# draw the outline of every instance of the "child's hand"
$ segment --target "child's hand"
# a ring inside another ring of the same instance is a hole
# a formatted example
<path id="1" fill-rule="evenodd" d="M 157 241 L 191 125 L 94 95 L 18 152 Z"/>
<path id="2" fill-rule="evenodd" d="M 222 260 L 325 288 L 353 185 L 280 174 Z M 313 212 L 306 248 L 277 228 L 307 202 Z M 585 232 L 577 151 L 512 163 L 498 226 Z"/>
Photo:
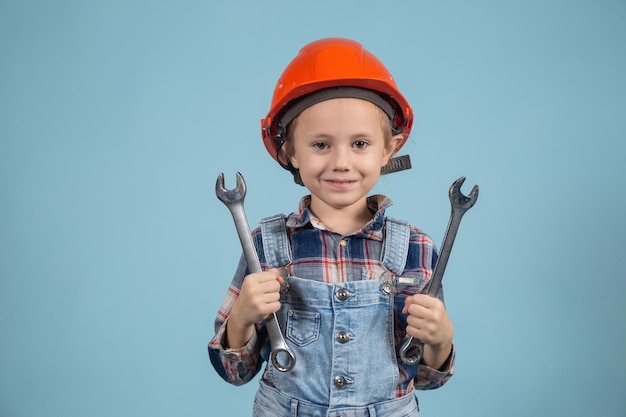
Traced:
<path id="1" fill-rule="evenodd" d="M 244 325 L 252 325 L 262 321 L 269 315 L 276 312 L 280 309 L 280 287 L 284 280 L 279 274 L 278 269 L 272 269 L 264 272 L 249 274 L 244 280 L 239 294 L 231 310 L 231 316 L 235 316 Z"/>
<path id="2" fill-rule="evenodd" d="M 425 294 L 416 294 L 406 298 L 403 313 L 408 314 L 406 331 L 408 335 L 418 339 L 424 343 L 425 347 L 424 358 L 427 363 L 436 368 L 438 368 L 447 358 L 452 347 L 452 340 L 454 331 L 452 323 L 448 315 L 443 302 L 437 298 L 429 296 Z"/>
<path id="3" fill-rule="evenodd" d="M 279 274 L 278 269 L 269 269 L 271 270 L 251 274 L 245 277 L 240 292 L 233 305 L 227 323 L 227 335 L 229 348 L 238 348 L 244 346 L 251 337 L 254 331 L 254 324 L 262 321 L 269 315 L 276 312 L 280 309 L 280 288 L 284 280 Z"/>

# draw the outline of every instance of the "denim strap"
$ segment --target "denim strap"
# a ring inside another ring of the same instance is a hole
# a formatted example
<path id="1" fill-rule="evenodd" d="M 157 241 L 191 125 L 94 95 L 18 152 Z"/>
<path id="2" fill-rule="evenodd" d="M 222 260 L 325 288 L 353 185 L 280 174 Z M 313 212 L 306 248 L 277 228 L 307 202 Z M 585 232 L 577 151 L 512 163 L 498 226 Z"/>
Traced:
<path id="1" fill-rule="evenodd" d="M 385 236 L 381 256 L 381 261 L 383 265 L 397 276 L 401 276 L 405 268 L 409 248 L 410 232 L 410 227 L 408 223 L 390 217 L 386 217 L 385 228 Z"/>
<path id="2" fill-rule="evenodd" d="M 291 248 L 286 229 L 286 217 L 282 214 L 265 218 L 261 220 L 261 231 L 265 260 L 270 268 L 280 268 L 290 263 L 292 259 L 291 252 Z"/>
<path id="3" fill-rule="evenodd" d="M 286 229 L 286 217 L 282 214 L 265 218 L 261 220 L 261 226 L 263 249 L 265 255 L 266 261 L 270 268 L 280 268 L 290 263 L 292 259 L 290 244 Z M 385 237 L 381 254 L 381 261 L 386 268 L 393 272 L 396 276 L 400 276 L 404 271 L 409 248 L 410 230 L 410 224 L 387 216 L 385 224 Z"/>

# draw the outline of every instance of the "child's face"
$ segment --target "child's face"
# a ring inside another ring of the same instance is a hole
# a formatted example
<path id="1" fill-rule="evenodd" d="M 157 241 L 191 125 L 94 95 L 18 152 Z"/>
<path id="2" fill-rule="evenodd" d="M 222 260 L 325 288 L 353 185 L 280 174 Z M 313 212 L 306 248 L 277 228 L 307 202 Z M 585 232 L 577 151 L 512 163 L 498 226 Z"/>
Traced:
<path id="1" fill-rule="evenodd" d="M 375 185 L 380 175 L 381 167 L 386 164 L 400 139 L 395 136 L 386 147 L 382 117 L 387 117 L 377 106 L 367 101 L 353 98 L 340 98 L 321 102 L 304 110 L 298 117 L 294 127 L 291 146 L 291 162 L 300 172 L 301 179 L 312 195 L 311 208 L 318 216 L 329 209 L 340 209 L 353 208 L 357 210 L 365 210 L 367 194 Z"/>

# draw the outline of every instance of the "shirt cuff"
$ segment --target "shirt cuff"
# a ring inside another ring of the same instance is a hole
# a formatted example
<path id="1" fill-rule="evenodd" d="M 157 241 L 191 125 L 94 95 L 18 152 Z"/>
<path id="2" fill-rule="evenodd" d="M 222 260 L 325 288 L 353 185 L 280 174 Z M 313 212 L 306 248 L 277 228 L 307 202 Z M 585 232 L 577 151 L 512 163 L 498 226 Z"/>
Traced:
<path id="1" fill-rule="evenodd" d="M 255 347 L 257 343 L 257 336 L 255 331 L 250 339 L 244 347 L 238 348 L 224 348 L 227 344 L 225 340 L 225 332 L 222 336 L 221 342 L 223 357 L 235 362 L 246 362 L 252 355 L 255 350 Z"/>
<path id="2" fill-rule="evenodd" d="M 418 374 L 415 379 L 415 388 L 421 390 L 425 390 L 438 388 L 442 386 L 452 377 L 454 370 L 455 349 L 453 345 L 449 356 L 443 365 L 438 369 L 433 368 L 422 362 L 420 364 Z"/>
<path id="3" fill-rule="evenodd" d="M 220 362 L 222 370 L 217 372 L 228 382 L 235 385 L 242 385 L 249 381 L 255 376 L 259 369 L 259 364 L 260 358 L 258 346 L 258 338 L 256 330 L 245 346 L 236 349 L 228 348 L 226 337 L 226 324 L 224 321 L 215 336 L 209 344 L 209 353 L 213 354 L 217 353 L 214 358 Z"/>

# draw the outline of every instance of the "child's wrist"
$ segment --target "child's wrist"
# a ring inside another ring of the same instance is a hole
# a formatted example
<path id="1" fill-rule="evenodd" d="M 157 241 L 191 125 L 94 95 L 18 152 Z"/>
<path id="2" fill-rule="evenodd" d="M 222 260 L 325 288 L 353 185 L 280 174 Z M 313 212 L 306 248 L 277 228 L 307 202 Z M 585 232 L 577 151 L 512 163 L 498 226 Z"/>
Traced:
<path id="1" fill-rule="evenodd" d="M 446 364 L 447 364 L 452 353 L 453 347 L 452 341 L 448 341 L 440 344 L 435 344 L 425 345 L 423 360 L 425 364 L 433 368 L 438 369 L 445 368 Z"/>
<path id="2" fill-rule="evenodd" d="M 233 349 L 240 348 L 246 345 L 253 335 L 255 331 L 254 325 L 248 325 L 241 323 L 236 319 L 230 317 L 226 322 L 225 337 L 224 339 L 227 343 L 227 347 Z"/>

